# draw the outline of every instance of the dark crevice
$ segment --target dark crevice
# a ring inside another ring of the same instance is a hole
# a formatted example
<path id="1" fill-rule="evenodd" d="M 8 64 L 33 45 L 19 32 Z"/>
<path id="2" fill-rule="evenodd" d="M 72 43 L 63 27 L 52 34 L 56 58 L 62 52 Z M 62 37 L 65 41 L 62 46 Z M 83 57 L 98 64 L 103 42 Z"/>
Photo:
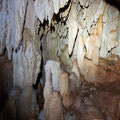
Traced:
<path id="1" fill-rule="evenodd" d="M 116 47 L 110 48 L 112 49 L 108 51 L 108 53 L 112 53 L 110 52 L 117 47 L 119 46 L 114 46 Z"/>
<path id="2" fill-rule="evenodd" d="M 71 57 L 72 57 L 72 56 L 74 49 L 77 37 L 78 37 L 79 30 L 78 28 L 77 32 L 74 43 L 71 55 L 68 56 Z"/>
<path id="3" fill-rule="evenodd" d="M 120 12 L 120 0 L 105 0 L 106 2 L 112 6 L 116 7 Z"/>

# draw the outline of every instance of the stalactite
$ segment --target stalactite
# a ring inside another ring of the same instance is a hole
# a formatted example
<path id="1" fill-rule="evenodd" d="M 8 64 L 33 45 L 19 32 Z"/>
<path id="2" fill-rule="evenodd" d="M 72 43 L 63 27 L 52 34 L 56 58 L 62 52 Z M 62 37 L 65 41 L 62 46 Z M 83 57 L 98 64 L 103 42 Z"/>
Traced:
<path id="1" fill-rule="evenodd" d="M 56 15 L 59 11 L 59 9 L 64 7 L 68 1 L 69 0 L 36 0 L 35 3 L 35 7 L 36 13 L 38 17 L 42 24 L 44 20 L 48 20 L 50 26 L 53 16 L 53 14 L 56 13 Z"/>
<path id="2" fill-rule="evenodd" d="M 73 50 L 73 48 L 77 34 L 78 28 L 78 24 L 76 20 L 77 19 L 76 16 L 77 18 L 76 14 L 77 16 L 76 11 L 77 13 L 76 9 L 76 5 L 73 4 L 71 10 L 69 14 L 68 25 L 69 31 L 68 40 L 69 38 L 68 43 L 68 52 L 70 56 Z"/>

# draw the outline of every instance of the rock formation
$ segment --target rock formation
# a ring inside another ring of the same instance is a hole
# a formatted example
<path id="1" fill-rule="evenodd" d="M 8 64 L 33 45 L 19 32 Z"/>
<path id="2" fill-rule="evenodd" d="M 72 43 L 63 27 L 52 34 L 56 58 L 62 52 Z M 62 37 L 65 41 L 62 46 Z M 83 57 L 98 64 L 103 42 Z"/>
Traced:
<path id="1" fill-rule="evenodd" d="M 7 119 L 6 116 L 10 119 L 37 119 L 37 112 L 33 112 L 36 108 L 40 110 L 44 109 L 45 113 L 40 111 L 47 120 L 56 119 L 60 120 L 79 119 L 89 120 L 94 119 L 119 119 L 119 88 L 115 83 L 119 83 L 120 77 L 120 62 L 119 58 L 120 54 L 120 0 L 45 0 L 0 0 L 0 115 L 1 119 Z M 104 101 L 105 96 L 111 97 L 111 100 L 108 100 L 108 104 Z M 41 108 L 39 109 L 36 102 L 38 99 L 38 103 Z M 40 89 L 40 83 L 42 83 L 42 88 Z M 44 96 L 44 107 L 42 102 Z M 102 83 L 103 88 L 100 87 Z M 11 108 L 14 112 L 10 111 Z M 114 85 L 118 87 L 116 89 Z M 105 107 L 103 103 L 107 105 Z M 112 86 L 111 83 L 115 84 Z M 110 86 L 111 92 L 109 89 Z"/>

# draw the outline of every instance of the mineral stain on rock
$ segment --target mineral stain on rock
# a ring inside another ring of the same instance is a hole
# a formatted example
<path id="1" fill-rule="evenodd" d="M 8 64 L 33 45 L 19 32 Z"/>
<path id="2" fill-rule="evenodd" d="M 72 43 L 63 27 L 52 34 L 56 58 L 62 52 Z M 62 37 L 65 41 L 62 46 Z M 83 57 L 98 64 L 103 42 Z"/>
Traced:
<path id="1" fill-rule="evenodd" d="M 0 0 L 0 120 L 119 120 L 120 118 L 120 41 L 120 0 Z"/>

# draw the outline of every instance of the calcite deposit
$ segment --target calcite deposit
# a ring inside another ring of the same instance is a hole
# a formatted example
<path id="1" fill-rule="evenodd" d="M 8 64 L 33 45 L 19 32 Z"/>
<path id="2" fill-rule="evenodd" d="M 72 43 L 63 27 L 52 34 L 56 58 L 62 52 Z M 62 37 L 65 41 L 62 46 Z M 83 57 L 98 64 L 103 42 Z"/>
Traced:
<path id="1" fill-rule="evenodd" d="M 0 0 L 0 119 L 9 119 L 18 120 L 37 119 L 56 120 L 119 120 L 120 116 L 120 95 L 119 85 L 120 77 L 120 7 L 120 0 Z"/>

